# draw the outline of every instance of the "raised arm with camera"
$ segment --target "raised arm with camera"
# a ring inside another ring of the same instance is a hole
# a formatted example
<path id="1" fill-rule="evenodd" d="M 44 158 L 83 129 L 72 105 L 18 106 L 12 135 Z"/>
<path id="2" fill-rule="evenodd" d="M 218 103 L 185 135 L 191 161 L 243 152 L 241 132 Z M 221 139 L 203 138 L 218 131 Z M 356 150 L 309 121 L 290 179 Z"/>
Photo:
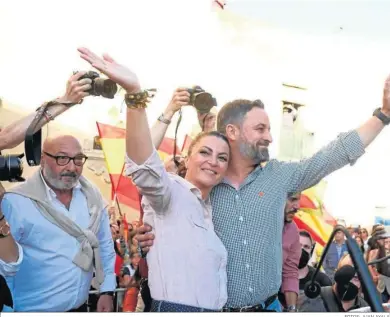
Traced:
<path id="1" fill-rule="evenodd" d="M 56 103 L 52 105 L 45 111 L 44 116 L 38 123 L 34 132 L 38 131 L 46 124 L 67 110 L 72 106 L 79 103 L 85 97 L 89 95 L 88 91 L 91 87 L 92 80 L 88 78 L 79 79 L 86 74 L 83 72 L 78 72 L 70 77 L 66 86 L 66 92 L 62 97 L 55 99 Z M 0 150 L 9 149 L 13 148 L 23 142 L 28 128 L 36 116 L 36 112 L 34 112 L 29 115 L 11 124 L 0 131 Z"/>
<path id="2" fill-rule="evenodd" d="M 126 151 L 128 156 L 137 164 L 143 164 L 153 151 L 153 145 L 145 109 L 141 107 L 136 107 L 132 108 L 128 107 L 127 113 L 126 136 Z M 105 74 L 112 80 L 121 85 L 128 95 L 134 95 L 141 92 L 140 84 L 136 74 L 135 74 L 127 68 L 115 62 L 110 56 L 106 55 L 102 58 L 85 48 L 79 48 L 79 52 L 81 53 L 81 57 L 98 70 Z M 134 100 L 135 105 L 138 101 Z"/>
<path id="3" fill-rule="evenodd" d="M 189 105 L 190 101 L 190 94 L 187 88 L 177 88 L 174 92 L 172 98 L 170 102 L 164 111 L 159 117 L 151 129 L 152 140 L 154 145 L 157 150 L 162 142 L 165 136 L 167 130 L 175 113 L 180 110 L 182 106 Z"/>

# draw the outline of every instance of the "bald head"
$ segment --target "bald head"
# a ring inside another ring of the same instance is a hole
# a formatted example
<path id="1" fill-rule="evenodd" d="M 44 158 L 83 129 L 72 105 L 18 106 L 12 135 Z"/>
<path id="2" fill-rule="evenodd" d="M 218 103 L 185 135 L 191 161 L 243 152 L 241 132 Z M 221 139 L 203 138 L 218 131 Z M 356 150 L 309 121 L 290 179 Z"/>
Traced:
<path id="1" fill-rule="evenodd" d="M 55 153 L 64 150 L 71 149 L 77 149 L 80 153 L 82 149 L 81 145 L 78 140 L 74 136 L 68 135 L 63 135 L 53 138 L 48 138 L 44 141 L 43 146 L 43 151 L 51 153 Z"/>
<path id="2" fill-rule="evenodd" d="M 43 175 L 48 185 L 55 189 L 62 190 L 70 190 L 77 184 L 78 180 L 82 173 L 83 169 L 83 164 L 87 157 L 83 154 L 81 144 L 75 137 L 68 135 L 64 135 L 53 138 L 46 139 L 43 145 L 41 165 Z"/>

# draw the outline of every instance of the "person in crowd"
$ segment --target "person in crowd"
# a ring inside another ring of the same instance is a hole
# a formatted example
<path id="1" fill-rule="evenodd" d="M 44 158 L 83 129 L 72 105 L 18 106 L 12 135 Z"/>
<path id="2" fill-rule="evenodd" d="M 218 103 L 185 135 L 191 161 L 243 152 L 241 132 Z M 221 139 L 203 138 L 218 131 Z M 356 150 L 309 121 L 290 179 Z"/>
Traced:
<path id="1" fill-rule="evenodd" d="M 379 249 L 384 247 L 384 243 L 387 234 L 384 226 L 380 224 L 377 224 L 373 226 L 371 237 L 368 242 L 369 248 L 366 255 L 366 262 L 370 262 L 379 258 L 378 257 Z M 374 283 L 378 284 L 379 275 L 377 269 L 377 265 L 370 265 L 369 270 L 373 279 Z"/>
<path id="2" fill-rule="evenodd" d="M 372 248 L 369 249 L 367 256 L 367 262 L 370 262 L 379 259 L 383 258 L 390 254 L 390 235 L 382 224 L 375 227 L 372 233 Z M 390 298 L 390 268 L 389 261 L 383 261 L 374 265 L 369 265 L 369 269 L 373 279 L 377 286 L 377 291 L 381 294 L 382 302 L 385 303 L 389 302 Z"/>
<path id="3" fill-rule="evenodd" d="M 227 252 L 214 230 L 211 220 L 211 209 L 209 194 L 213 186 L 219 183 L 225 175 L 230 157 L 229 143 L 225 136 L 217 132 L 212 132 L 199 135 L 191 145 L 186 162 L 187 170 L 185 179 L 166 172 L 152 141 L 145 110 L 146 103 L 136 75 L 124 66 L 120 65 L 107 56 L 102 59 L 88 50 L 83 48 L 79 49 L 81 57 L 123 87 L 127 93 L 126 100 L 128 108 L 127 113 L 126 146 L 127 155 L 126 174 L 132 177 L 142 196 L 142 205 L 144 212 L 144 220 L 152 223 L 158 237 L 156 246 L 148 255 L 149 285 L 153 299 L 152 311 L 220 311 L 227 301 L 226 274 Z M 189 237 L 186 239 L 178 239 L 178 236 Z M 190 93 L 186 92 L 188 98 Z"/>
<path id="4" fill-rule="evenodd" d="M 79 80 L 86 72 L 79 72 L 70 77 L 66 85 L 66 90 L 63 96 L 54 100 L 44 113 L 43 117 L 38 121 L 34 132 L 38 131 L 49 122 L 75 105 L 81 103 L 83 99 L 89 95 L 88 91 L 91 87 L 91 80 L 86 78 L 86 79 Z M 16 121 L 5 127 L 0 129 L 0 151 L 7 149 L 12 149 L 24 141 L 27 129 L 33 121 L 36 116 L 36 112 L 34 112 Z M 0 252 L 0 259 L 6 259 L 6 263 L 10 258 L 15 259 L 15 253 L 17 258 L 18 250 L 11 233 L 11 231 L 7 236 L 6 241 L 12 241 L 6 243 L 6 247 L 2 250 L 8 254 L 5 255 Z M 0 275 L 14 274 L 10 272 L 3 272 L 4 268 L 0 262 Z M 3 215 L 0 210 L 0 220 Z M 6 218 L 3 218 L 3 222 L 5 223 Z M 7 228 L 3 227 L 4 231 Z M 0 222 L 0 228 L 2 223 Z M 0 186 L 2 188 L 1 183 Z"/>
<path id="5" fill-rule="evenodd" d="M 112 223 L 116 222 L 116 210 L 115 206 L 110 206 L 108 209 L 110 223 Z"/>
<path id="6" fill-rule="evenodd" d="M 377 264 L 377 271 L 379 275 L 378 278 L 378 283 L 377 288 L 381 295 L 383 303 L 390 303 L 390 261 L 387 260 Z M 379 244 L 378 258 L 384 258 L 390 255 L 390 234 L 386 230 L 385 237 L 383 246 Z"/>
<path id="7" fill-rule="evenodd" d="M 368 250 L 368 244 L 369 236 L 368 232 L 366 228 L 360 228 L 359 231 L 359 235 L 363 242 L 363 244 L 365 252 Z"/>
<path id="8" fill-rule="evenodd" d="M 140 262 L 140 257 L 137 250 L 133 250 L 130 255 L 129 259 L 126 259 L 123 267 L 121 273 L 122 277 L 121 282 L 121 287 L 127 288 L 123 302 L 123 312 L 134 312 L 136 309 L 139 290 L 139 285 L 138 281 L 134 277 L 135 272 L 138 268 L 139 260 Z"/>
<path id="9" fill-rule="evenodd" d="M 299 238 L 299 233 L 298 228 L 293 220 L 294 216 L 298 212 L 301 193 L 289 193 L 285 208 L 285 222 L 283 230 L 283 236 L 282 240 L 283 248 L 283 264 L 282 275 L 281 294 L 279 294 L 279 299 L 287 312 L 293 312 L 297 311 L 297 301 L 299 290 L 298 268 L 301 252 L 301 248 Z"/>
<path id="10" fill-rule="evenodd" d="M 301 249 L 301 253 L 298 267 L 299 269 L 298 276 L 299 274 L 299 294 L 297 302 L 297 307 L 298 311 L 303 312 L 315 312 L 319 301 L 321 300 L 320 297 L 313 299 L 307 297 L 304 292 L 305 287 L 311 280 L 315 272 L 315 268 L 309 265 L 309 261 L 312 254 L 314 252 L 315 244 L 309 232 L 302 230 L 299 233 L 299 238 Z M 330 279 L 327 275 L 320 271 L 316 276 L 315 280 L 321 287 L 330 286 L 332 285 L 332 281 Z"/>
<path id="11" fill-rule="evenodd" d="M 321 298 L 326 312 L 346 312 L 364 307 L 369 306 L 362 296 L 362 286 L 349 254 L 345 254 L 340 260 L 336 271 L 334 275 L 334 284 L 331 286 L 321 287 Z"/>
<path id="12" fill-rule="evenodd" d="M 340 260 L 348 251 L 344 233 L 340 231 L 338 231 L 335 235 L 334 240 L 331 245 L 325 257 L 325 259 L 323 263 L 323 267 L 325 272 L 329 278 L 333 281 L 334 274 Z"/>
<path id="13" fill-rule="evenodd" d="M 356 129 L 338 136 L 336 140 L 324 147 L 311 157 L 300 162 L 281 162 L 277 160 L 270 160 L 264 167 L 261 163 L 269 160 L 268 147 L 272 140 L 268 115 L 262 102 L 240 99 L 228 103 L 219 110 L 217 121 L 217 130 L 226 135 L 230 143 L 232 153 L 227 173 L 223 181 L 213 189 L 210 195 L 213 211 L 213 224 L 229 254 L 229 264 L 227 269 L 228 281 L 228 301 L 223 311 L 240 311 L 277 310 L 279 306 L 277 294 L 281 285 L 282 269 L 282 239 L 284 203 L 289 192 L 299 192 L 316 184 L 324 177 L 347 164 L 353 165 L 360 156 L 364 154 L 364 150 L 384 128 L 390 115 L 390 76 L 385 83 L 382 108 L 375 111 L 373 117 Z M 147 252 L 153 244 L 154 236 L 152 226 L 145 224 L 139 230 L 138 238 L 144 251 Z"/>
<path id="14" fill-rule="evenodd" d="M 106 205 L 98 189 L 82 176 L 83 166 L 87 159 L 78 140 L 72 136 L 67 135 L 45 140 L 42 150 L 41 165 L 37 172 L 24 183 L 10 190 L 2 200 L 1 209 L 8 223 L 14 240 L 8 237 L 0 240 L 0 267 L 7 277 L 7 281 L 13 294 L 15 311 L 52 312 L 79 311 L 87 311 L 86 303 L 93 275 L 93 267 L 96 273 L 96 279 L 100 287 L 100 295 L 97 307 L 99 311 L 112 311 L 112 293 L 115 289 L 115 278 L 114 269 L 115 255 Z M 18 248 L 18 254 L 14 254 L 15 242 Z M 4 226 L 3 219 L 0 226 Z"/>
<path id="15" fill-rule="evenodd" d="M 365 254 L 364 243 L 362 239 L 359 235 L 356 235 L 355 238 L 356 243 L 358 244 L 359 248 L 364 255 L 364 252 Z"/>
<path id="16" fill-rule="evenodd" d="M 354 231 L 353 227 L 351 226 L 349 226 L 346 228 L 349 234 L 353 237 Z"/>

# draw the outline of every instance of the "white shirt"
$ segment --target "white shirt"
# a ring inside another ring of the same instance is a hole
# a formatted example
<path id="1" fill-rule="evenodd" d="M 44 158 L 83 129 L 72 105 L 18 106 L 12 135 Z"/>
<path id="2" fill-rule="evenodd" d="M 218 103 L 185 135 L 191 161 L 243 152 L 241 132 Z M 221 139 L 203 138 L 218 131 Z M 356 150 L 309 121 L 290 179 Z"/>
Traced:
<path id="1" fill-rule="evenodd" d="M 85 303 L 88 297 L 92 276 L 92 269 L 87 273 L 73 263 L 73 259 L 79 249 L 79 244 L 75 238 L 71 236 L 43 217 L 32 200 L 20 195 L 10 193 L 5 195 L 1 205 L 3 213 L 10 225 L 11 232 L 21 252 L 17 263 L 6 263 L 0 260 L 0 272 L 5 273 L 7 282 L 13 295 L 15 311 L 27 311 L 40 312 L 47 311 L 64 312 L 78 307 Z M 100 291 L 114 291 L 116 284 L 114 269 L 115 255 L 107 211 L 104 209 L 99 231 L 97 235 L 105 278 Z M 83 229 L 88 227 L 90 219 L 86 198 L 78 185 L 74 188 L 69 210 L 57 199 L 55 193 L 46 184 L 48 201 L 60 212 L 65 214 Z"/>
<path id="2" fill-rule="evenodd" d="M 210 202 L 202 200 L 200 191 L 184 179 L 176 175 L 167 173 L 156 151 L 154 151 L 144 164 L 138 165 L 126 157 L 126 174 L 130 175 L 143 196 L 142 203 L 144 214 L 143 222 L 152 226 L 155 236 L 154 244 L 147 256 L 148 268 L 148 281 L 152 299 L 161 300 L 214 310 L 219 310 L 224 306 L 227 300 L 227 276 L 226 272 L 227 256 L 227 251 L 215 232 L 213 227 Z"/>

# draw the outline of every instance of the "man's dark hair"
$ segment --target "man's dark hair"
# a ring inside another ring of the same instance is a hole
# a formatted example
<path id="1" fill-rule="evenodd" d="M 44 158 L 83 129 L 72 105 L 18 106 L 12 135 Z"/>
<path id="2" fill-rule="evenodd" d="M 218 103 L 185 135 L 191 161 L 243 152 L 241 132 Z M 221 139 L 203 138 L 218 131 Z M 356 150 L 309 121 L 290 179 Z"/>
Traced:
<path id="1" fill-rule="evenodd" d="M 302 193 L 300 192 L 290 192 L 287 194 L 287 198 L 289 199 L 297 195 L 300 195 Z"/>
<path id="2" fill-rule="evenodd" d="M 239 126 L 241 126 L 246 115 L 250 111 L 254 108 L 264 109 L 264 103 L 260 100 L 255 100 L 253 101 L 245 99 L 237 99 L 226 104 L 222 107 L 218 113 L 217 120 L 217 131 L 221 133 L 226 134 L 226 129 L 227 125 L 232 124 Z"/>
<path id="3" fill-rule="evenodd" d="M 312 246 L 314 243 L 314 242 L 309 232 L 305 230 L 301 230 L 299 233 L 300 236 L 305 237 L 309 239 L 310 239 Z"/>

